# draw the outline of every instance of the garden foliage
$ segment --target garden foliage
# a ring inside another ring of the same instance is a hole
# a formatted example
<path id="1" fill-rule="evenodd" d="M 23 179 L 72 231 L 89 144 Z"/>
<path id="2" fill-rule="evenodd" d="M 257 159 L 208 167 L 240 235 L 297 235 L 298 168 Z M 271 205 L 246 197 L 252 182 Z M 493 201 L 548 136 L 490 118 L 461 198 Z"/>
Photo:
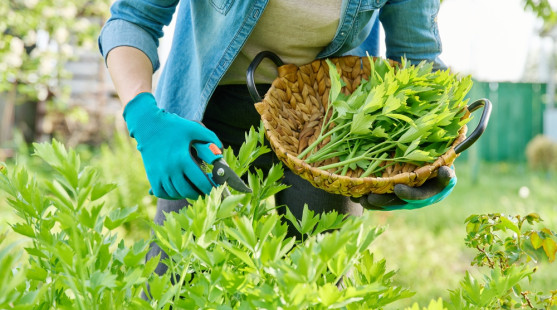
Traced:
<path id="1" fill-rule="evenodd" d="M 168 214 L 164 226 L 153 226 L 155 240 L 170 256 L 163 261 L 169 266 L 169 272 L 161 277 L 152 274 L 160 257 L 144 262 L 150 240 L 139 240 L 127 245 L 114 230 L 136 216 L 137 207 L 105 207 L 104 196 L 117 187 L 113 184 L 103 183 L 94 167 L 83 165 L 74 150 L 66 150 L 60 142 L 35 144 L 35 155 L 41 157 L 53 170 L 52 179 L 38 179 L 21 166 L 2 170 L 0 185 L 9 195 L 8 201 L 21 221 L 12 225 L 13 230 L 30 240 L 24 244 L 25 254 L 14 251 L 15 244 L 6 246 L 0 254 L 4 285 L 0 295 L 0 308 L 36 308 L 89 309 L 112 308 L 141 309 L 148 307 L 168 309 L 172 305 L 176 308 L 250 309 L 254 308 L 315 309 L 338 308 L 359 309 L 378 308 L 412 294 L 392 284 L 394 273 L 386 270 L 384 260 L 376 260 L 367 248 L 382 230 L 369 224 L 370 215 L 350 219 L 336 213 L 318 215 L 306 210 L 303 220 L 295 222 L 305 237 L 298 239 L 287 237 L 287 225 L 268 198 L 285 187 L 278 183 L 282 175 L 281 166 L 274 166 L 265 178 L 261 171 L 247 172 L 250 162 L 266 150 L 261 145 L 263 136 L 252 130 L 237 159 L 233 160 L 228 149 L 227 160 L 238 173 L 246 172 L 253 193 L 222 197 L 222 188 L 216 188 L 211 194 L 196 201 L 179 213 Z M 149 301 L 142 300 L 140 293 L 148 291 Z M 19 256 L 27 258 L 25 264 L 20 264 Z"/>
<path id="2" fill-rule="evenodd" d="M 374 257 L 369 245 L 384 231 L 370 224 L 374 212 L 366 212 L 362 217 L 348 217 L 334 213 L 316 214 L 306 209 L 301 220 L 297 220 L 289 213 L 279 216 L 271 196 L 285 187 L 280 184 L 283 169 L 276 165 L 265 175 L 259 170 L 249 168 L 250 162 L 269 150 L 262 144 L 264 131 L 251 130 L 237 157 L 228 149 L 224 156 L 235 171 L 246 176 L 253 193 L 245 194 L 232 191 L 232 196 L 222 197 L 223 187 L 215 188 L 212 193 L 195 201 L 178 213 L 169 213 L 163 226 L 152 225 L 153 236 L 145 239 L 124 239 L 118 234 L 125 223 L 135 220 L 149 221 L 135 206 L 107 205 L 108 197 L 119 190 L 116 185 L 104 182 L 98 168 L 82 163 L 76 151 L 67 149 L 59 142 L 35 144 L 35 155 L 43 160 L 51 173 L 50 178 L 38 177 L 22 166 L 0 166 L 0 185 L 19 220 L 10 227 L 21 236 L 21 241 L 2 245 L 0 251 L 0 309 L 146 309 L 197 309 L 381 309 L 414 294 L 396 283 L 396 272 L 387 270 L 385 260 Z M 467 245 L 479 253 L 472 263 L 488 270 L 482 279 L 467 272 L 459 288 L 451 291 L 450 300 L 432 300 L 427 309 L 478 309 L 549 308 L 557 304 L 556 292 L 529 292 L 526 288 L 528 278 L 535 276 L 535 262 L 542 259 L 555 260 L 557 235 L 546 228 L 531 229 L 540 219 L 535 213 L 524 217 L 508 217 L 495 214 L 471 216 L 467 221 Z M 151 242 L 156 242 L 169 254 L 168 258 L 157 257 L 145 263 L 144 258 Z M 159 277 L 152 272 L 161 259 L 169 268 L 169 272 Z M 287 237 L 287 225 L 293 225 L 301 234 L 301 238 Z M 147 292 L 148 300 L 141 299 L 141 292 Z"/>

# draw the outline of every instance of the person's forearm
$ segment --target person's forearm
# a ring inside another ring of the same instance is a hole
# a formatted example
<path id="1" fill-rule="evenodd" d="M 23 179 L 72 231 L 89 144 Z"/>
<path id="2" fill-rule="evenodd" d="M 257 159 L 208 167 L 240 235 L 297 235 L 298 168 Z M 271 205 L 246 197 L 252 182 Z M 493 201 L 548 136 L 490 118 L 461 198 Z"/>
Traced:
<path id="1" fill-rule="evenodd" d="M 107 66 L 111 77 L 119 97 L 124 107 L 132 99 L 139 93 L 152 91 L 152 81 L 153 67 L 148 57 L 141 51 L 133 47 L 125 46 L 119 46 L 110 51 L 107 57 Z"/>

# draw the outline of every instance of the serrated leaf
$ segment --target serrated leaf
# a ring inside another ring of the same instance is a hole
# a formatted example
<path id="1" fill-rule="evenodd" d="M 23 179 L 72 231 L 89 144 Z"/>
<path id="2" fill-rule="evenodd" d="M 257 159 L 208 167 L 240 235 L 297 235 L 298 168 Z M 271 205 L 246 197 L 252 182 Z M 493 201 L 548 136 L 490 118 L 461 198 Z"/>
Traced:
<path id="1" fill-rule="evenodd" d="M 351 124 L 350 131 L 351 134 L 358 135 L 365 135 L 369 133 L 370 133 L 371 129 L 373 123 L 376 118 L 377 117 L 366 113 L 356 113 L 358 114 L 354 114 Z"/>
<path id="2" fill-rule="evenodd" d="M 342 117 L 346 115 L 348 113 L 353 113 L 356 111 L 353 111 L 346 101 L 340 100 L 336 100 L 332 103 L 335 109 L 338 114 L 338 116 Z"/>
<path id="3" fill-rule="evenodd" d="M 304 204 L 303 212 L 301 222 L 300 224 L 302 236 L 304 234 L 310 234 L 314 229 L 319 220 L 319 215 L 315 215 L 315 212 L 309 209 L 307 205 L 308 204 Z"/>
<path id="4" fill-rule="evenodd" d="M 233 245 L 227 242 L 224 241 L 219 243 L 224 248 L 242 261 L 248 266 L 252 268 L 255 268 L 255 264 L 247 253 L 234 247 Z"/>
<path id="5" fill-rule="evenodd" d="M 340 93 L 342 87 L 341 82 L 340 76 L 334 64 L 328 59 L 326 59 L 326 62 L 329 67 L 329 75 L 331 83 L 331 86 L 329 94 L 329 103 L 335 102 L 337 99 Z"/>
<path id="6" fill-rule="evenodd" d="M 28 237 L 33 238 L 35 237 L 35 233 L 32 227 L 29 225 L 25 223 L 19 223 L 11 225 L 12 230 L 15 232 Z"/>
<path id="7" fill-rule="evenodd" d="M 380 84 L 371 90 L 366 99 L 365 104 L 363 108 L 363 111 L 367 113 L 371 113 L 383 108 L 384 104 L 384 99 L 383 97 L 385 93 L 385 86 L 382 84 Z"/>
<path id="8" fill-rule="evenodd" d="M 387 131 L 383 128 L 384 127 L 378 126 L 372 130 L 371 135 L 375 137 L 385 138 L 389 138 L 389 135 L 385 132 Z"/>
<path id="9" fill-rule="evenodd" d="M 242 244 L 247 247 L 250 251 L 254 252 L 257 241 L 252 225 L 251 221 L 246 217 L 234 217 L 233 221 L 235 225 L 235 228 L 231 227 L 225 227 L 225 232 L 229 235 L 234 239 L 238 240 Z"/>
<path id="10" fill-rule="evenodd" d="M 115 209 L 111 211 L 107 217 L 105 218 L 104 225 L 107 229 L 112 230 L 118 227 L 124 223 L 130 221 L 135 218 L 138 206 L 131 206 L 133 207 L 128 207 Z"/>
<path id="11" fill-rule="evenodd" d="M 160 261 L 161 255 L 160 251 L 156 256 L 153 256 L 146 262 L 142 271 L 142 276 L 145 277 L 149 277 L 154 272 Z"/>
<path id="12" fill-rule="evenodd" d="M 234 214 L 234 210 L 238 207 L 241 202 L 245 197 L 245 195 L 231 195 L 226 197 L 222 200 L 222 201 L 217 211 L 217 218 L 221 219 L 230 217 Z"/>
<path id="13" fill-rule="evenodd" d="M 516 233 L 516 234 L 520 234 L 521 233 L 517 225 L 510 220 L 506 217 L 505 216 L 501 216 L 499 219 L 500 221 L 496 226 L 496 227 L 505 229 L 509 229 Z"/>
<path id="14" fill-rule="evenodd" d="M 434 160 L 435 160 L 435 157 L 432 157 L 429 152 L 427 152 L 419 150 L 415 150 L 404 156 L 406 159 L 414 161 L 427 162 Z"/>
<path id="15" fill-rule="evenodd" d="M 117 184 L 111 183 L 106 184 L 98 183 L 93 186 L 93 188 L 91 192 L 91 201 L 94 201 L 102 197 L 111 191 L 117 188 Z"/>
<path id="16" fill-rule="evenodd" d="M 286 219 L 290 221 L 292 225 L 296 228 L 297 231 L 301 233 L 302 231 L 302 229 L 299 222 L 287 207 L 286 208 L 286 213 L 284 216 Z"/>
<path id="17" fill-rule="evenodd" d="M 417 139 L 423 139 L 425 135 L 428 131 L 428 127 L 410 127 L 397 141 L 397 142 L 402 143 L 408 143 L 413 141 Z"/>

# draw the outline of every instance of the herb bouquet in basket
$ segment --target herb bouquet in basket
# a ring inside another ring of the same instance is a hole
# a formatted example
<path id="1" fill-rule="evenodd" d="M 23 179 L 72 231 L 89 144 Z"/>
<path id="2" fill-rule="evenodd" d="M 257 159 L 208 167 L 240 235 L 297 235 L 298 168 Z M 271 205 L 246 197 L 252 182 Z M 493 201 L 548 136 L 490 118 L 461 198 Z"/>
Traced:
<path id="1" fill-rule="evenodd" d="M 461 78 L 447 70 L 434 71 L 431 63 L 423 62 L 416 65 L 408 63 L 404 59 L 399 63 L 378 58 L 349 56 L 320 60 L 299 67 L 291 64 L 283 65 L 277 55 L 262 52 L 254 61 L 248 71 L 248 86 L 253 97 L 258 97 L 253 80 L 253 71 L 264 57 L 269 57 L 279 65 L 277 77 L 263 99 L 257 98 L 256 109 L 260 114 L 271 146 L 278 157 L 293 171 L 317 187 L 333 193 L 356 197 L 372 193 L 392 193 L 395 184 L 419 186 L 429 179 L 436 176 L 440 166 L 451 166 L 458 155 L 476 141 L 486 128 L 492 104 L 486 99 L 481 99 L 468 106 L 466 96 L 472 85 L 470 76 Z M 481 107 L 485 107 L 479 125 L 470 136 L 466 139 L 466 124 L 471 118 L 469 113 Z"/>

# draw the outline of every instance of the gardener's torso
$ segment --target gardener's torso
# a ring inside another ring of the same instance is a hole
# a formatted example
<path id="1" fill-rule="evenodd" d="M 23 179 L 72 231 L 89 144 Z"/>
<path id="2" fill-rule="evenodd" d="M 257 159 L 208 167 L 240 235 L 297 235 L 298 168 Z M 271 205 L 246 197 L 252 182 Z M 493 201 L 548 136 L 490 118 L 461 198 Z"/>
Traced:
<path id="1" fill-rule="evenodd" d="M 179 8 L 171 52 L 157 86 L 156 95 L 159 105 L 169 111 L 189 119 L 198 120 L 202 118 L 208 101 L 214 90 L 230 67 L 234 63 L 233 71 L 226 81 L 230 83 L 242 83 L 241 73 L 259 48 L 279 48 L 278 54 L 284 54 L 284 62 L 305 63 L 314 59 L 343 54 L 358 46 L 368 35 L 377 15 L 377 9 L 384 5 L 387 0 L 332 0 L 325 4 L 313 4 L 314 13 L 305 8 L 300 8 L 296 1 L 270 0 L 268 5 L 266 0 L 220 1 L 183 1 Z M 284 23 L 272 33 L 265 33 L 278 21 L 272 18 L 261 22 L 262 28 L 258 30 L 261 15 L 289 17 L 288 24 Z M 261 82 L 270 81 L 272 68 L 268 67 L 262 73 Z M 312 38 L 297 37 L 293 32 L 305 32 Z M 242 49 L 253 31 L 253 43 Z M 299 46 L 295 44 L 296 39 L 304 39 L 306 43 Z M 262 46 L 255 42 L 264 37 Z M 233 63 L 239 54 L 238 62 Z M 284 3 L 292 6 L 283 7 Z M 266 7 L 272 11 L 268 14 Z M 284 52 L 287 47 L 290 51 Z"/>

